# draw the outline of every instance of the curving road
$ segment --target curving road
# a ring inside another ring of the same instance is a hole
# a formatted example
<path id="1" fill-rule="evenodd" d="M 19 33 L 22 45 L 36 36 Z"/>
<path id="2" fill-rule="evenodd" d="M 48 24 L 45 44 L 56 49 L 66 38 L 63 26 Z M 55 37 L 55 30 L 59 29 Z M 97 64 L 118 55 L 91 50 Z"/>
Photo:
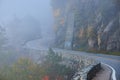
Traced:
<path id="1" fill-rule="evenodd" d="M 56 51 L 63 52 L 63 51 L 67 53 L 75 54 L 84 56 L 88 56 L 93 58 L 101 62 L 109 65 L 114 68 L 116 72 L 116 76 L 117 80 L 120 80 L 120 56 L 107 55 L 101 54 L 95 54 L 84 52 L 77 51 L 67 50 L 63 49 L 65 50 L 61 49 L 53 49 Z"/>
<path id="2" fill-rule="evenodd" d="M 53 49 L 56 51 L 61 52 L 65 52 L 73 54 L 81 55 L 91 57 L 101 62 L 109 65 L 114 68 L 116 72 L 116 76 L 117 80 L 120 80 L 120 56 L 107 55 L 101 54 L 95 54 L 84 52 L 76 51 L 61 49 Z M 26 47 L 29 48 L 40 50 L 43 49 L 45 50 L 48 50 L 48 44 L 46 47 L 46 42 L 50 42 L 48 41 L 47 41 L 43 39 L 38 41 L 33 42 L 30 44 L 28 44 L 30 45 Z M 49 40 L 48 38 L 47 40 Z"/>

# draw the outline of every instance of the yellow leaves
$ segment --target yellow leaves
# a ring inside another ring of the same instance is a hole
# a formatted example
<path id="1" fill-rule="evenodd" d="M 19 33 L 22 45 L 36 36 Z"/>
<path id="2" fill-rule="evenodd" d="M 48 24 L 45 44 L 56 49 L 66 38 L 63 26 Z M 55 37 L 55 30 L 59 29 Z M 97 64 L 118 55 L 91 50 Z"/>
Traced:
<path id="1" fill-rule="evenodd" d="M 31 71 L 34 71 L 37 67 L 38 66 L 34 64 L 30 64 L 32 65 L 27 66 L 27 69 Z"/>
<path id="2" fill-rule="evenodd" d="M 44 75 L 46 70 L 45 70 L 44 66 L 42 69 L 41 66 L 37 64 L 30 59 L 25 57 L 23 57 L 19 59 L 15 62 L 17 63 L 15 63 L 6 70 L 4 71 L 5 73 L 4 74 L 7 79 L 8 80 L 41 80 Z"/>
<path id="3" fill-rule="evenodd" d="M 32 75 L 28 75 L 29 80 L 30 79 L 33 79 L 33 76 Z"/>
<path id="4" fill-rule="evenodd" d="M 19 73 L 21 73 L 27 71 L 34 71 L 37 67 L 38 66 L 34 64 L 30 59 L 24 58 L 20 58 L 12 67 L 13 71 Z"/>
<path id="5" fill-rule="evenodd" d="M 54 17 L 56 17 L 60 16 L 60 9 L 56 9 L 55 11 L 54 9 Z"/>
<path id="6" fill-rule="evenodd" d="M 32 60 L 31 60 L 28 58 L 21 57 L 17 62 L 16 64 L 21 65 L 29 65 L 33 64 Z"/>
<path id="7" fill-rule="evenodd" d="M 62 26 L 66 23 L 65 22 L 64 18 L 59 18 L 53 27 L 55 32 L 57 32 L 60 26 L 61 28 L 61 26 L 64 27 Z M 55 14 L 56 17 L 59 16 L 59 10 L 57 10 Z"/>
<path id="8" fill-rule="evenodd" d="M 20 71 L 17 67 L 18 66 L 14 64 L 12 67 L 12 70 L 17 73 L 21 72 Z"/>
<path id="9" fill-rule="evenodd" d="M 20 58 L 17 63 L 18 64 L 23 64 L 24 58 Z"/>
<path id="10" fill-rule="evenodd" d="M 65 22 L 64 18 L 62 18 L 59 20 L 59 24 L 55 24 L 54 27 L 53 27 L 55 32 L 57 32 L 59 28 L 59 26 L 62 27 L 60 26 L 64 27 L 62 26 L 66 23 Z"/>

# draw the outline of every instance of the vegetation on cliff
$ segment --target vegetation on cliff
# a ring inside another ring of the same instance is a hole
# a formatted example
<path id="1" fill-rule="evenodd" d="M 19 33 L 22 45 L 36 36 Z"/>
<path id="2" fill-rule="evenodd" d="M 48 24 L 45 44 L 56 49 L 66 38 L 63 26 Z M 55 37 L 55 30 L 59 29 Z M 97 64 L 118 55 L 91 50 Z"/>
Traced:
<path id="1" fill-rule="evenodd" d="M 72 43 L 72 49 L 79 50 L 83 50 L 90 51 L 88 50 L 103 51 L 112 51 L 119 52 L 120 50 L 120 1 L 118 0 L 84 0 L 86 1 L 80 0 L 74 0 L 64 1 L 52 0 L 52 2 L 53 10 L 55 11 L 59 9 L 59 16 L 55 17 L 56 33 L 56 47 L 58 47 L 65 48 L 66 40 L 65 41 L 67 35 L 66 31 L 69 30 L 71 22 L 70 23 L 69 17 L 73 17 L 68 15 L 72 13 L 74 14 L 74 31 L 71 36 L 73 37 L 72 40 L 68 40 L 68 41 L 72 41 L 68 43 Z M 62 22 L 60 20 L 61 18 L 64 19 L 64 23 L 62 25 L 58 23 Z M 57 5 L 58 3 L 58 7 Z M 61 4 L 62 3 L 64 4 Z M 55 5 L 57 6 L 54 6 Z"/>

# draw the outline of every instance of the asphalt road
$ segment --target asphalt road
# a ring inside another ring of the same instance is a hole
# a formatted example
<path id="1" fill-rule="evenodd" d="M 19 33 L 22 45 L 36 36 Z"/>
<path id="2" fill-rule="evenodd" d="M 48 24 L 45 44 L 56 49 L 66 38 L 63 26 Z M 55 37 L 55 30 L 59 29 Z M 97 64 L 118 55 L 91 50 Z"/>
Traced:
<path id="1" fill-rule="evenodd" d="M 116 76 L 117 80 L 120 80 L 120 56 L 107 55 L 101 54 L 95 54 L 84 52 L 75 51 L 69 50 L 57 49 L 53 49 L 60 52 L 64 52 L 62 51 L 69 53 L 80 55 L 84 56 L 88 56 L 93 58 L 101 62 L 109 65 L 114 68 L 116 72 Z"/>
<path id="2" fill-rule="evenodd" d="M 93 54 L 93 53 L 87 53 L 87 52 L 79 52 L 79 51 L 65 50 L 65 49 L 53 49 L 60 52 L 62 52 L 62 51 L 65 52 L 66 51 L 67 53 L 71 53 L 71 54 L 78 54 L 78 55 L 88 56 L 88 57 L 91 57 L 101 62 L 109 65 L 114 68 L 116 72 L 116 78 L 117 78 L 117 80 L 120 80 L 120 56 L 111 56 L 111 55 L 104 55 L 104 54 Z M 41 40 L 37 42 L 35 41 L 35 42 L 32 42 L 32 45 L 29 44 L 30 46 L 29 47 L 27 46 L 28 48 L 37 49 L 37 50 L 43 49 L 41 47 L 44 47 L 42 45 L 44 45 L 45 42 L 43 42 L 44 40 Z M 40 45 L 40 46 L 37 46 L 38 42 L 41 42 L 39 45 Z M 45 47 L 44 49 L 48 49 Z M 35 45 L 35 42 L 36 42 L 36 45 Z M 48 40 L 48 39 L 47 39 Z M 34 44 L 34 45 L 33 45 Z M 32 47 L 31 47 L 32 46 Z M 40 46 L 41 46 L 41 47 Z M 47 46 L 48 47 L 48 46 Z"/>

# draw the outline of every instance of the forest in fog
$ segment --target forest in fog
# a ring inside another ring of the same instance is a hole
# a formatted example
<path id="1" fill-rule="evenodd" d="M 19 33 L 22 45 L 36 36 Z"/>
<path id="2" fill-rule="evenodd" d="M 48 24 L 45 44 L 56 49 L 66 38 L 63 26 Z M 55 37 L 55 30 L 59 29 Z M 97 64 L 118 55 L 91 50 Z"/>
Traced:
<path id="1" fill-rule="evenodd" d="M 101 70 L 111 72 L 109 76 L 111 76 L 113 71 L 109 71 L 111 67 L 108 66 L 104 68 L 110 68 L 105 70 L 103 67 L 107 65 L 112 66 L 115 70 L 117 79 L 120 79 L 120 69 L 118 69 L 120 66 L 120 0 L 0 0 L 0 80 L 90 80 L 94 79 L 95 80 L 100 80 L 93 77 Z"/>

